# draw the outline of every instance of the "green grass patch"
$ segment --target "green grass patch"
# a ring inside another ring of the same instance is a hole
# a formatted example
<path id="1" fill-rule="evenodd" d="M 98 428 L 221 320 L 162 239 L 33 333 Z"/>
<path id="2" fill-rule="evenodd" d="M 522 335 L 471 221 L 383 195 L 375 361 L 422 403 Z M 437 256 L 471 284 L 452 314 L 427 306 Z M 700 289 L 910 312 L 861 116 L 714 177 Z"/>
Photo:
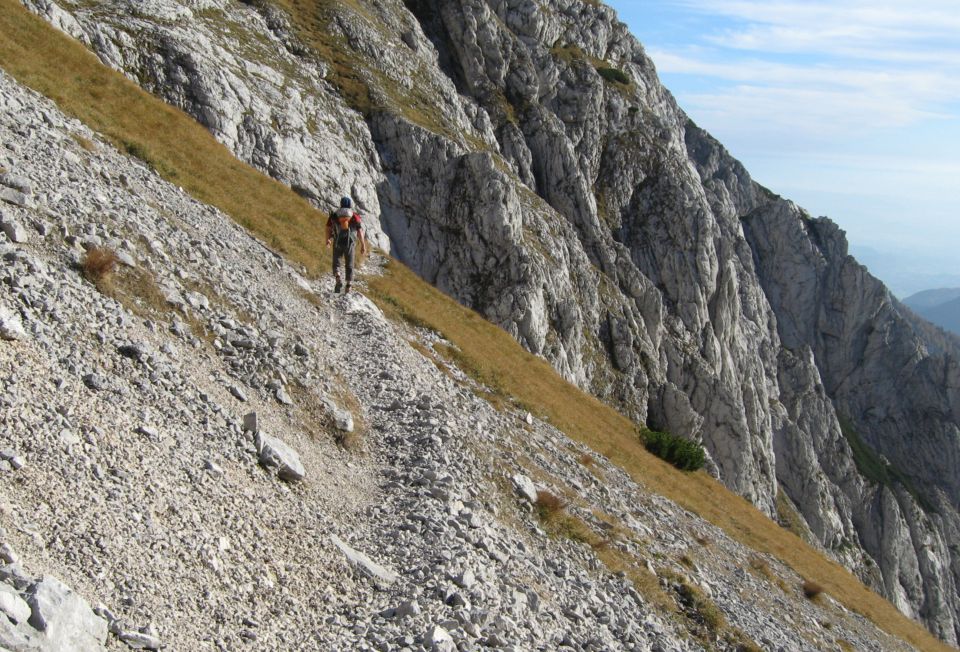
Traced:
<path id="1" fill-rule="evenodd" d="M 706 460 L 705 451 L 701 445 L 671 433 L 644 429 L 640 432 L 646 448 L 655 455 L 683 471 L 695 471 L 701 469 L 704 465 Z"/>
<path id="2" fill-rule="evenodd" d="M 631 81 L 630 77 L 623 71 L 619 69 L 610 67 L 598 67 L 597 71 L 603 79 L 609 82 L 625 85 L 629 85 Z"/>

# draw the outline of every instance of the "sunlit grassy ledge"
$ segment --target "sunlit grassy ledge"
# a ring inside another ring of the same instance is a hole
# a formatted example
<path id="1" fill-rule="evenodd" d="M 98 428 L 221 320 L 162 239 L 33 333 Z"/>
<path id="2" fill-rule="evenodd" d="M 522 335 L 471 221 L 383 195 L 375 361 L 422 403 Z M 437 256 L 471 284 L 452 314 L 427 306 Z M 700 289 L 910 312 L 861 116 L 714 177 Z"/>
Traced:
<path id="1" fill-rule="evenodd" d="M 419 279 L 399 263 L 392 260 L 383 276 L 369 279 L 372 296 L 388 313 L 410 319 L 439 331 L 460 350 L 459 360 L 472 374 L 624 468 L 636 481 L 717 525 L 734 538 L 759 551 L 775 555 L 848 608 L 866 616 L 884 630 L 923 650 L 951 650 L 920 626 L 906 618 L 887 601 L 867 589 L 848 572 L 826 558 L 703 473 L 683 474 L 646 452 L 637 436 L 639 426 L 563 380 L 546 362 L 527 353 L 504 332 Z M 328 260 L 321 237 L 324 216 L 292 191 L 241 162 L 190 117 L 146 93 L 124 77 L 104 66 L 84 47 L 25 10 L 16 0 L 0 0 L 0 67 L 26 85 L 53 99 L 65 112 L 80 119 L 119 148 L 143 158 L 163 176 L 202 201 L 218 207 L 279 252 L 313 272 L 324 269 Z"/>

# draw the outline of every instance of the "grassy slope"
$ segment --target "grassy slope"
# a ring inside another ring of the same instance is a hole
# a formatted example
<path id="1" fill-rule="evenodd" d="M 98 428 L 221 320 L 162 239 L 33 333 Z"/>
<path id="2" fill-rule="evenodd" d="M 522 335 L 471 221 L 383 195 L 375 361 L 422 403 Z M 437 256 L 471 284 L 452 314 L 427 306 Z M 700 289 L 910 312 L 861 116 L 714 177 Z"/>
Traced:
<path id="1" fill-rule="evenodd" d="M 952 650 L 863 586 L 845 569 L 831 562 L 703 473 L 683 474 L 648 454 L 636 436 L 637 426 L 613 410 L 562 380 L 547 363 L 525 352 L 510 336 L 428 285 L 395 261 L 381 278 L 370 279 L 372 294 L 388 312 L 419 321 L 441 332 L 461 350 L 460 359 L 476 375 L 616 463 L 644 486 L 703 516 L 746 545 L 779 557 L 804 577 L 816 581 L 839 602 L 864 615 L 886 631 L 924 650 Z M 223 210 L 269 244 L 312 271 L 325 268 L 327 256 L 322 247 L 322 215 L 290 190 L 238 161 L 193 119 L 157 100 L 102 64 L 86 49 L 25 10 L 16 0 L 0 0 L 0 67 L 26 85 L 52 98 L 65 112 L 78 118 L 120 146 L 149 160 L 161 174 L 198 198 Z"/>
<path id="2" fill-rule="evenodd" d="M 55 32 L 46 22 L 32 16 L 15 0 L 3 0 L 0 4 L 0 65 L 22 83 L 53 99 L 65 112 L 76 117 L 109 139 L 120 149 L 134 154 L 150 164 L 166 178 L 202 201 L 216 206 L 256 233 L 275 249 L 315 271 L 323 254 L 315 244 L 322 245 L 325 220 L 303 199 L 279 183 L 240 161 L 188 115 L 157 100 L 121 75 L 103 66 L 96 57 L 74 41 Z"/>

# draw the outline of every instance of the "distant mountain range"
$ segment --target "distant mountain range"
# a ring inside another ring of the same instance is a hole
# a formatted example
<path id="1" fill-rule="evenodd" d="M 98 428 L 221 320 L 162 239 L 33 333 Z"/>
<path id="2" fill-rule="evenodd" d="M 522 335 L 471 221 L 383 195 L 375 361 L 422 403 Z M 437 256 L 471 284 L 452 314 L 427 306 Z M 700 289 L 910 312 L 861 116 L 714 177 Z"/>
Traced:
<path id="1" fill-rule="evenodd" d="M 960 335 L 960 288 L 940 288 L 942 289 L 925 290 L 912 295 L 902 301 L 920 316 L 937 325 L 956 334 Z"/>
<path id="2" fill-rule="evenodd" d="M 853 242 L 850 246 L 850 253 L 874 275 L 882 280 L 894 294 L 899 298 L 920 294 L 926 288 L 954 288 L 960 286 L 960 275 L 950 270 L 954 269 L 950 260 L 930 255 L 918 256 L 895 250 L 881 250 Z"/>

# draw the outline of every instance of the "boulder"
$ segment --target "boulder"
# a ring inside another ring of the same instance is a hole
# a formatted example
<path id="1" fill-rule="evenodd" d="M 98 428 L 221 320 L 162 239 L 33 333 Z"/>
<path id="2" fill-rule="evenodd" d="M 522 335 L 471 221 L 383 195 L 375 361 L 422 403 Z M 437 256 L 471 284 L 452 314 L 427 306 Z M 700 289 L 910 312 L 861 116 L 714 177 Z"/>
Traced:
<path id="1" fill-rule="evenodd" d="M 520 496 L 532 504 L 537 501 L 537 489 L 535 483 L 527 476 L 523 474 L 517 474 L 513 476 L 512 481 L 515 489 Z"/>
<path id="2" fill-rule="evenodd" d="M 344 555 L 351 564 L 375 578 L 388 584 L 394 583 L 398 578 L 396 573 L 371 560 L 368 556 L 361 552 L 354 549 L 335 535 L 331 535 L 331 539 L 334 544 Z"/>
<path id="3" fill-rule="evenodd" d="M 18 340 L 26 337 L 26 333 L 24 329 L 19 315 L 15 312 L 3 306 L 0 306 L 0 338 L 7 340 Z"/>
<path id="4" fill-rule="evenodd" d="M 0 584 L 0 611 L 8 617 L 13 623 L 18 624 L 27 622 L 31 615 L 31 608 L 22 598 L 17 591 L 5 584 Z"/>
<path id="5" fill-rule="evenodd" d="M 108 631 L 107 621 L 94 613 L 87 601 L 57 579 L 50 576 L 45 576 L 27 590 L 26 601 L 32 611 L 29 621 L 30 625 L 44 634 L 45 648 L 52 650 L 100 650 L 105 643 Z"/>
<path id="6" fill-rule="evenodd" d="M 257 431 L 254 440 L 259 457 L 260 464 L 269 468 L 276 467 L 279 479 L 289 481 L 299 481 L 305 477 L 305 470 L 296 451 L 280 439 Z"/>

